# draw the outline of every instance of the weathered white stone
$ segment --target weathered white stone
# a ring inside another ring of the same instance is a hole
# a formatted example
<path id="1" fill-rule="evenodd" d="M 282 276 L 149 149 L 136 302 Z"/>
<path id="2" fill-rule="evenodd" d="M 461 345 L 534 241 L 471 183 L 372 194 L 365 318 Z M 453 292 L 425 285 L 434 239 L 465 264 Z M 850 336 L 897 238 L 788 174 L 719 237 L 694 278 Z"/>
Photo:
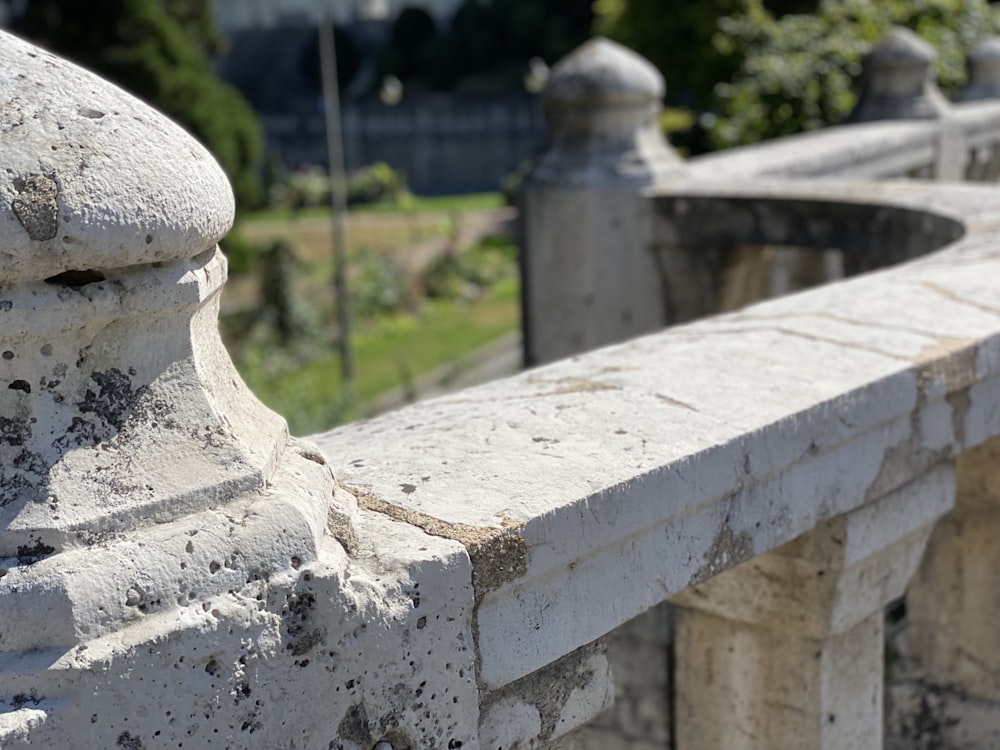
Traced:
<path id="1" fill-rule="evenodd" d="M 886 750 L 912 750 L 916 748 L 945 748 L 949 750 L 980 750 L 1000 745 L 1000 726 L 996 720 L 999 708 L 996 702 L 958 691 L 931 687 L 919 682 L 902 681 L 893 684 L 887 689 L 888 718 Z"/>
<path id="2" fill-rule="evenodd" d="M 639 339 L 317 437 L 317 441 L 338 460 L 345 479 L 398 511 L 509 535 L 524 542 L 523 552 L 502 566 L 505 575 L 481 591 L 477 617 L 482 680 L 493 689 L 506 684 L 561 656 L 568 646 L 586 643 L 691 583 L 701 581 L 906 485 L 962 449 L 974 417 L 964 403 L 971 389 L 996 379 L 993 353 L 1000 344 L 1000 293 L 991 281 L 998 255 L 984 243 L 993 192 L 981 188 L 922 185 L 757 184 L 745 190 L 778 199 L 781 195 L 906 207 L 919 234 L 971 214 L 961 241 L 926 259 Z M 897 513 L 924 524 L 941 512 L 943 494 L 906 492 Z M 976 260 L 968 268 L 963 261 L 966 246 Z M 715 194 L 740 193 L 733 185 Z M 616 594 L 595 599 L 595 590 Z"/>
<path id="3" fill-rule="evenodd" d="M 233 373 L 214 326 L 224 262 L 213 244 L 230 220 L 231 198 L 215 165 L 182 151 L 177 168 L 120 196 L 83 176 L 53 178 L 26 158 L 0 223 L 0 435 L 0 599 L 0 741 L 69 748 L 156 745 L 316 748 L 542 746 L 599 712 L 611 697 L 607 660 L 597 639 L 638 613 L 692 586 L 721 588 L 752 558 L 767 567 L 785 546 L 839 527 L 845 533 L 835 584 L 810 593 L 814 607 L 776 625 L 787 586 L 754 600 L 737 588 L 714 611 L 702 613 L 715 643 L 731 635 L 747 647 L 733 678 L 772 658 L 778 645 L 759 622 L 793 631 L 796 654 L 806 661 L 820 643 L 820 664 L 800 677 L 774 661 L 772 675 L 814 718 L 839 717 L 806 734 L 824 746 L 871 746 L 881 692 L 873 687 L 872 662 L 881 663 L 879 606 L 902 589 L 932 520 L 951 502 L 948 461 L 1000 433 L 1000 260 L 994 234 L 1000 215 L 993 190 L 955 186 L 796 182 L 686 186 L 649 203 L 650 226 L 684 240 L 685 216 L 702 218 L 692 240 L 845 236 L 898 260 L 950 244 L 925 259 L 593 353 L 318 437 L 323 451 L 286 436 L 284 423 L 257 403 Z M 663 173 L 630 163 L 628 154 L 664 153 L 647 140 L 656 91 L 644 84 L 614 93 L 642 117 L 605 123 L 623 139 L 600 169 L 620 162 L 636 217 L 641 203 L 630 191 Z M 3 85 L 22 92 L 18 70 L 51 69 L 43 53 L 2 36 Z M 58 103 L 0 135 L 46 151 Z M 897 164 L 939 148 L 940 129 L 926 122 L 913 129 Z M 987 105 L 955 116 L 964 138 L 983 137 L 995 113 Z M 147 208 L 127 202 L 138 195 L 160 209 L 165 248 L 146 241 Z M 58 221 L 74 229 L 78 256 L 61 251 L 50 231 L 53 201 Z M 107 86 L 79 71 L 59 68 L 78 93 Z M 742 703 L 712 730 L 724 737 L 748 715 Z M 599 69 L 635 63 L 606 46 L 598 50 Z M 144 109 L 152 138 L 177 131 Z M 115 154 L 114 133 L 95 132 L 96 141 Z M 134 187 L 150 175 L 107 176 Z M 139 156 L 124 171 L 149 167 Z"/>
<path id="4" fill-rule="evenodd" d="M 995 438 L 960 456 L 957 463 L 958 483 L 956 508 L 935 528 L 926 556 L 907 594 L 907 619 L 901 669 L 908 682 L 896 692 L 898 731 L 913 743 L 936 743 L 949 748 L 989 747 L 996 742 L 998 734 L 996 716 L 1000 708 L 1000 635 L 996 627 L 1000 598 L 997 572 L 1000 561 L 996 540 L 1000 517 L 1000 439 Z"/>
<path id="5" fill-rule="evenodd" d="M 683 592 L 673 600 L 681 606 L 678 615 L 675 731 L 680 748 L 857 748 L 882 746 L 883 610 L 887 603 L 901 595 L 918 564 L 934 523 L 954 502 L 951 467 L 933 470 L 928 477 L 817 528 L 802 537 Z M 733 717 L 727 722 L 718 721 L 719 712 Z"/>
<path id="6" fill-rule="evenodd" d="M 221 170 L 206 153 L 172 123 L 106 82 L 11 37 L 0 34 L 0 93 L 5 104 L 0 138 L 8 158 L 8 180 L 0 189 L 0 294 L 0 742 L 66 748 L 190 746 L 368 749 L 383 741 L 398 747 L 477 747 L 479 716 L 471 564 L 465 547 L 381 515 L 361 511 L 314 446 L 288 437 L 284 421 L 259 404 L 239 379 L 219 339 L 216 320 L 226 261 L 214 245 L 232 220 L 232 197 Z"/>

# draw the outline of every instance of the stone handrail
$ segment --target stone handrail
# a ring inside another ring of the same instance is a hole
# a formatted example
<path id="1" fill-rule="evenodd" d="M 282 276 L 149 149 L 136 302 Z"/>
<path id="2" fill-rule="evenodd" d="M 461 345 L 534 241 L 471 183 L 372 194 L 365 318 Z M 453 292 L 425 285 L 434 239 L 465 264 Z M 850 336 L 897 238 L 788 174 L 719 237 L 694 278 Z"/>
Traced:
<path id="1" fill-rule="evenodd" d="M 970 562 L 957 525 L 992 517 L 1000 420 L 1000 208 L 989 186 L 819 180 L 699 181 L 655 138 L 657 75 L 601 41 L 591 45 L 609 96 L 586 96 L 590 71 L 579 58 L 557 70 L 551 104 L 577 110 L 561 148 L 597 147 L 594 162 L 563 151 L 541 162 L 536 185 L 550 186 L 564 169 L 576 191 L 617 173 L 620 191 L 585 215 L 551 201 L 594 248 L 585 221 L 631 220 L 620 230 L 649 257 L 579 266 L 612 281 L 609 269 L 660 294 L 659 256 L 715 243 L 841 244 L 846 252 L 908 261 L 842 282 L 573 357 L 524 374 L 300 441 L 246 391 L 221 346 L 215 322 L 226 263 L 215 245 L 232 220 L 232 199 L 217 164 L 178 127 L 111 85 L 11 36 L 0 35 L 3 148 L 8 157 L 0 214 L 0 447 L 0 743 L 67 748 L 526 748 L 549 744 L 592 719 L 613 697 L 603 636 L 667 598 L 677 603 L 675 737 L 678 748 L 869 748 L 883 744 L 883 608 L 909 587 L 917 678 L 939 691 L 960 688 L 990 701 L 997 651 L 966 639 L 993 610 L 956 593 L 953 571 Z M 645 314 L 619 318 L 602 337 L 654 320 Z M 943 623 L 933 603 L 946 599 L 960 618 Z M 594 299 L 587 304 L 600 314 L 622 303 Z M 642 199 L 667 179 L 674 189 Z M 600 128 L 579 127 L 592 114 Z"/>
<path id="2" fill-rule="evenodd" d="M 499 694 L 501 724 L 483 731 L 496 747 L 533 738 L 511 732 L 512 717 L 530 675 L 672 595 L 722 611 L 740 606 L 734 591 L 714 603 L 701 584 L 751 558 L 763 560 L 797 538 L 837 527 L 843 559 L 826 563 L 839 601 L 819 601 L 820 631 L 841 634 L 903 593 L 935 521 L 954 506 L 954 456 L 1000 435 L 1000 290 L 989 281 L 1000 264 L 993 242 L 997 209 L 993 189 L 915 184 L 816 183 L 691 188 L 654 202 L 662 232 L 674 231 L 673 206 L 688 199 L 689 206 L 752 200 L 778 225 L 784 212 L 794 242 L 807 245 L 817 237 L 794 233 L 796 207 L 806 200 L 870 211 L 896 210 L 924 220 L 910 224 L 917 240 L 933 225 L 946 248 L 909 264 L 593 352 L 509 379 L 333 431 L 316 439 L 363 505 L 469 545 L 476 591 L 475 624 L 482 686 Z M 848 747 L 799 734 L 755 745 L 693 737 L 683 747 Z M 857 747 L 878 747 L 882 729 L 880 703 L 843 719 L 866 740 Z M 820 716 L 822 706 L 843 696 L 823 695 L 803 712 Z M 881 691 L 881 672 L 850 677 Z M 882 654 L 881 629 L 876 630 L 866 658 Z M 773 688 L 757 685 L 772 702 L 782 700 Z M 697 728 L 726 724 L 706 715 Z M 894 240 L 905 244 L 911 237 L 901 229 Z"/>

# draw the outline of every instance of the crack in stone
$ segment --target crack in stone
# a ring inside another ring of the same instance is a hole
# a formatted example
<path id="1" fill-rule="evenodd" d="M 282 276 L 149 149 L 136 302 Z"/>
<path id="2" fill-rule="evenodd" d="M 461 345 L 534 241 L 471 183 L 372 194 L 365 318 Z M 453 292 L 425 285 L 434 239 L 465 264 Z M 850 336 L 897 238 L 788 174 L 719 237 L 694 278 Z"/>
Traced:
<path id="1" fill-rule="evenodd" d="M 918 285 L 953 302 L 979 310 L 994 315 L 1000 315 L 1000 307 L 996 307 L 961 297 L 950 290 L 934 282 L 926 281 L 919 281 Z"/>

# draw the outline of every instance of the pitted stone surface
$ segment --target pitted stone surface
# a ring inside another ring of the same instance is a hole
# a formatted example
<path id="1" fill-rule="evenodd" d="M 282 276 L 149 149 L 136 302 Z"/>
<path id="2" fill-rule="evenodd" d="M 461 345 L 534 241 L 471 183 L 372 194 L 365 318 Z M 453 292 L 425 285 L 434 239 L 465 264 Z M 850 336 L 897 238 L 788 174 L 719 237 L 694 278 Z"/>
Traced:
<path id="1" fill-rule="evenodd" d="M 6 173 L 0 175 L 0 743 L 64 748 L 253 747 L 365 750 L 385 740 L 397 747 L 475 747 L 479 714 L 472 611 L 475 602 L 470 558 L 463 546 L 359 508 L 355 497 L 338 486 L 327 462 L 315 447 L 288 437 L 284 419 L 262 407 L 240 380 L 218 335 L 217 314 L 227 263 L 215 244 L 232 222 L 232 194 L 216 162 L 177 126 L 104 81 L 5 34 L 0 40 L 0 142 Z"/>
<path id="2" fill-rule="evenodd" d="M 71 270 L 104 269 L 194 257 L 212 247 L 230 227 L 235 204 L 225 176 L 213 157 L 171 120 L 97 76 L 6 33 L 0 32 L 0 148 L 5 156 L 0 178 L 0 288 L 31 280 L 39 280 Z"/>

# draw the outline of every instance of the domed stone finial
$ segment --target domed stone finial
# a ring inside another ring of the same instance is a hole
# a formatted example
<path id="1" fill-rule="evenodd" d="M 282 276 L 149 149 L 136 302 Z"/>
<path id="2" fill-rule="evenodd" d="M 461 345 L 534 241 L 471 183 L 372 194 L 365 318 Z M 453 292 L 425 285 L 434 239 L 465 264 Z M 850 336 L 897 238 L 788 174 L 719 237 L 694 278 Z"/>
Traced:
<path id="1" fill-rule="evenodd" d="M 0 186 L 0 279 L 2 286 L 43 279 L 74 269 L 100 270 L 193 257 L 213 247 L 232 225 L 234 202 L 226 177 L 211 155 L 176 124 L 105 81 L 15 37 L 6 36 L 2 39 L 4 64 L 0 77 L 4 100 L 0 115 L 0 147 L 4 155 Z"/>
<path id="2" fill-rule="evenodd" d="M 652 64 L 628 48 L 601 36 L 588 41 L 555 65 L 542 95 L 550 136 L 550 148 L 540 160 L 531 176 L 532 181 L 568 185 L 598 185 L 602 180 L 618 187 L 628 183 L 638 186 L 651 184 L 662 176 L 680 171 L 680 161 L 663 138 L 658 121 L 665 89 L 663 78 Z"/>
<path id="3" fill-rule="evenodd" d="M 149 707 L 148 716 L 195 715 L 195 706 L 219 705 L 220 688 L 177 671 L 185 656 L 195 652 L 235 664 L 241 645 L 219 641 L 214 629 L 236 633 L 267 607 L 281 611 L 281 601 L 248 594 L 256 581 L 297 581 L 298 568 L 313 565 L 323 549 L 336 549 L 352 535 L 351 508 L 318 450 L 288 437 L 285 421 L 258 402 L 239 378 L 218 335 L 217 313 L 227 266 L 217 244 L 233 222 L 233 196 L 223 171 L 203 147 L 169 119 L 101 78 L 0 31 L 0 427 L 0 632 L 7 663 L 0 672 L 0 745 L 21 738 L 46 747 L 113 747 L 139 735 L 134 719 Z M 189 742 L 192 732 L 178 725 L 155 731 L 163 743 Z M 8 710 L 16 693 L 31 695 L 32 711 Z M 212 727 L 191 743 L 207 747 Z M 217 722 L 237 721 L 220 710 Z"/>
<path id="4" fill-rule="evenodd" d="M 7 34 L 0 36 L 0 150 L 4 154 L 0 192 L 0 557 L 37 542 L 54 550 L 75 546 L 88 528 L 113 529 L 134 527 L 150 512 L 169 515 L 172 499 L 191 498 L 206 486 L 257 486 L 286 437 L 282 419 L 265 411 L 238 381 L 216 332 L 214 311 L 225 275 L 225 262 L 215 245 L 232 224 L 234 204 L 227 178 L 212 156 L 175 123 L 101 78 Z M 184 423 L 212 432 L 211 449 L 205 449 Z M 184 456 L 198 464 L 198 471 L 175 471 L 174 458 Z M 213 380 L 208 370 L 233 373 Z M 223 405 L 238 409 L 235 415 L 224 414 Z"/>
<path id="5" fill-rule="evenodd" d="M 661 101 L 666 90 L 663 78 L 650 62 L 627 47 L 602 37 L 596 37 L 586 42 L 555 65 L 544 92 L 545 102 L 590 107 L 599 107 L 617 104 L 647 104 Z"/>
<path id="6" fill-rule="evenodd" d="M 950 106 L 935 84 L 933 65 L 937 55 L 930 45 L 911 30 L 896 26 L 863 58 L 862 90 L 859 102 L 847 119 L 848 123 L 898 119 L 931 119 L 944 116 Z"/>
<path id="7" fill-rule="evenodd" d="M 1000 98 L 1000 37 L 994 36 L 987 38 L 978 44 L 970 53 L 967 60 L 967 65 L 969 80 L 967 85 L 958 97 L 960 102 L 979 101 Z"/>

